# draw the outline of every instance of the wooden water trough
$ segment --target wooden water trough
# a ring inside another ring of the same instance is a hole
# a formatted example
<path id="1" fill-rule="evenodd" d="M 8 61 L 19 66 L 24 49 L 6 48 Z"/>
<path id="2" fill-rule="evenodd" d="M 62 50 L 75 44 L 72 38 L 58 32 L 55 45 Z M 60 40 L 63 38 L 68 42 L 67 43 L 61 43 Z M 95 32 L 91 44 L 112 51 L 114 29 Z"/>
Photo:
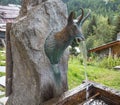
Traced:
<path id="1" fill-rule="evenodd" d="M 89 83 L 84 83 L 77 87 L 64 93 L 62 96 L 55 98 L 52 99 L 44 103 L 43 105 L 88 105 L 88 104 L 85 103 L 89 102 L 89 105 L 115 105 L 120 105 L 120 91 L 117 91 L 108 87 L 101 85 L 97 83 L 91 82 L 87 82 Z M 87 101 L 86 100 L 86 87 L 90 87 L 88 89 L 89 93 L 89 97 Z M 96 100 L 97 104 L 93 104 L 91 103 L 95 103 Z M 99 102 L 101 102 L 104 104 L 99 104 Z"/>

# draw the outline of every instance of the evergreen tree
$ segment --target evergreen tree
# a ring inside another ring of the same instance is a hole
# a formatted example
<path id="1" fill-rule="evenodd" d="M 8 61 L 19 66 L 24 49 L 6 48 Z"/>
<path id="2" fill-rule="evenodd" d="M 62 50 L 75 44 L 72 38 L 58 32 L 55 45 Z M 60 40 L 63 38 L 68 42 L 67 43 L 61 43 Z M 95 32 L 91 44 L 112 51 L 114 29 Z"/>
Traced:
<path id="1" fill-rule="evenodd" d="M 89 35 L 94 34 L 94 29 L 92 28 L 97 27 L 96 21 L 96 17 L 94 15 L 90 21 L 90 22 L 88 26 L 87 34 Z"/>
<path id="2" fill-rule="evenodd" d="M 115 26 L 114 34 L 113 39 L 114 40 L 116 40 L 117 36 L 117 35 L 120 31 L 120 16 L 118 16 L 117 19 Z"/>

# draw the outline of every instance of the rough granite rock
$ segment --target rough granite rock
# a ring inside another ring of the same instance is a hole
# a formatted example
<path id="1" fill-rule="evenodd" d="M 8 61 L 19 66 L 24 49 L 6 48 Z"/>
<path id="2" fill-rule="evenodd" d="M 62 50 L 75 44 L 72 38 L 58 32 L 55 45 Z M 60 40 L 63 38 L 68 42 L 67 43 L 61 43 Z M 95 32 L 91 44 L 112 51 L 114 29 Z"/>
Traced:
<path id="1" fill-rule="evenodd" d="M 42 105 L 42 103 L 54 97 L 56 97 L 60 95 L 65 91 L 68 89 L 67 80 L 68 57 L 68 50 L 65 51 L 63 56 L 61 59 L 59 66 L 62 78 L 61 83 L 62 84 L 58 87 L 53 77 L 53 75 L 51 71 L 50 63 L 44 52 L 44 43 L 47 36 L 51 33 L 57 32 L 61 30 L 66 24 L 67 10 L 66 5 L 61 1 L 63 0 L 37 0 L 40 1 L 37 5 L 33 6 L 30 7 L 24 15 L 24 9 L 22 8 L 20 16 L 18 17 L 16 21 L 12 26 L 11 35 L 10 35 L 12 51 L 13 67 L 13 71 L 12 90 L 12 94 L 10 95 L 6 105 Z"/>

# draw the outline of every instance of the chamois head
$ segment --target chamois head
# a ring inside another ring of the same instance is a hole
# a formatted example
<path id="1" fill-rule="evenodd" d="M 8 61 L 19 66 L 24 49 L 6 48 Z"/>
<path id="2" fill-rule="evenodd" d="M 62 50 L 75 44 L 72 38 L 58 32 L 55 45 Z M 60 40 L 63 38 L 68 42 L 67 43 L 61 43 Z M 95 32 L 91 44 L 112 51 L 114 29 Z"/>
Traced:
<path id="1" fill-rule="evenodd" d="M 82 12 L 83 13 L 79 16 L 77 17 L 79 18 L 75 19 L 75 12 L 73 11 L 71 12 L 68 18 L 67 28 L 68 28 L 69 34 L 72 38 L 76 38 L 79 42 L 80 41 L 85 39 L 83 33 L 82 32 L 82 28 L 81 30 L 82 25 L 86 19 L 87 19 L 90 14 L 90 10 L 88 13 L 84 18 L 83 15 L 84 17 L 84 12 L 82 8 L 80 8 Z"/>

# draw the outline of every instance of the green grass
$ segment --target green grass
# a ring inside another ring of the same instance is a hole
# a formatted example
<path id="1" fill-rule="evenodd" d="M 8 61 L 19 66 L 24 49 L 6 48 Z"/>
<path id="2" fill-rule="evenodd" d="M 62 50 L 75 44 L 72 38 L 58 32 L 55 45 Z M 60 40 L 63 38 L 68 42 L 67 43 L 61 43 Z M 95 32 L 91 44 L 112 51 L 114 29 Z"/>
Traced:
<path id="1" fill-rule="evenodd" d="M 0 77 L 5 76 L 6 73 L 2 72 L 0 72 Z"/>
<path id="2" fill-rule="evenodd" d="M 116 71 L 111 69 L 101 68 L 95 65 L 91 65 L 87 66 L 87 71 L 88 79 L 91 81 L 93 81 L 107 86 L 115 89 L 120 90 L 120 71 Z M 69 89 L 73 88 L 81 84 L 84 79 L 85 81 L 84 71 L 84 69 L 85 71 L 84 66 L 82 66 L 77 58 L 74 58 L 69 60 L 68 75 L 68 79 Z"/>
<path id="3" fill-rule="evenodd" d="M 4 48 L 0 48 L 0 66 L 5 66 L 6 64 L 6 63 L 5 60 L 6 62 L 5 50 Z"/>
<path id="4" fill-rule="evenodd" d="M 1 92 L 5 92 L 5 88 L 0 86 L 0 90 Z M 6 95 L 4 94 L 2 95 L 0 95 L 0 98 L 4 97 Z"/>
<path id="5" fill-rule="evenodd" d="M 5 63 L 6 59 L 5 52 L 5 48 L 0 48 L 0 66 L 5 66 L 6 65 L 6 61 Z M 4 72 L 0 72 L 0 77 L 5 75 L 5 73 Z M 4 88 L 0 86 L 0 91 L 5 91 L 5 88 Z M 5 95 L 0 95 L 0 98 L 4 96 Z"/>

